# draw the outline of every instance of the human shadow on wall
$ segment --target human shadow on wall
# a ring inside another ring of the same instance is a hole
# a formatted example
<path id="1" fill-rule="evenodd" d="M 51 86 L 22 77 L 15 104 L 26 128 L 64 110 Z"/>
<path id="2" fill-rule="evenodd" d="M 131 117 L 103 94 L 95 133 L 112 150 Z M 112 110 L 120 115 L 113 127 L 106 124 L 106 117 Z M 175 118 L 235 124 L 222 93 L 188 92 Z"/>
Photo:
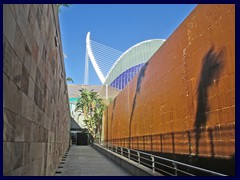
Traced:
<path id="1" fill-rule="evenodd" d="M 200 154 L 199 153 L 199 142 L 201 135 L 202 132 L 206 126 L 207 120 L 207 116 L 206 112 L 210 111 L 209 110 L 208 97 L 208 88 L 213 85 L 214 81 L 217 80 L 217 83 L 221 71 L 223 67 L 223 60 L 225 52 L 224 48 L 219 51 L 221 52 L 216 52 L 213 47 L 211 47 L 202 60 L 202 66 L 197 91 L 197 108 L 195 120 L 195 124 L 194 124 L 196 132 L 195 136 L 196 142 L 196 155 Z M 212 150 L 215 147 L 211 147 Z M 213 143 L 210 144 L 213 146 Z"/>
<path id="2" fill-rule="evenodd" d="M 146 69 L 147 69 L 148 63 L 149 62 L 146 62 L 143 67 L 142 67 L 138 76 L 137 84 L 135 93 L 133 102 L 131 114 L 130 118 L 129 127 L 129 147 L 130 149 L 131 141 L 131 127 L 132 119 L 136 105 L 137 94 L 141 93 L 140 92 L 142 80 L 144 78 Z"/>

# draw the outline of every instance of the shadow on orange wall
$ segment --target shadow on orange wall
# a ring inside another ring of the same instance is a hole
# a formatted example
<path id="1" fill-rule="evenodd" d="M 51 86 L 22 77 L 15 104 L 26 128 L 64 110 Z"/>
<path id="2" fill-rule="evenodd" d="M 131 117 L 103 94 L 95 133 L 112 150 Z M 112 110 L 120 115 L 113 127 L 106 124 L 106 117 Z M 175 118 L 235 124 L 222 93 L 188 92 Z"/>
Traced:
<path id="1" fill-rule="evenodd" d="M 202 62 L 202 66 L 200 76 L 200 78 L 197 90 L 197 108 L 196 117 L 194 125 L 196 130 L 196 153 L 198 156 L 199 152 L 199 140 L 201 136 L 202 128 L 206 127 L 207 120 L 207 116 L 206 112 L 209 112 L 210 108 L 208 102 L 208 88 L 214 83 L 215 79 L 218 79 L 221 71 L 223 67 L 223 60 L 225 52 L 224 48 L 218 53 L 214 51 L 214 47 L 212 47 L 206 54 L 203 59 Z M 213 129 L 209 130 L 210 133 L 210 137 L 212 137 L 211 133 Z M 212 150 L 213 148 L 213 144 L 211 144 Z"/>
<path id="2" fill-rule="evenodd" d="M 140 92 L 142 80 L 144 78 L 146 69 L 147 69 L 148 63 L 147 61 L 144 66 L 141 69 L 138 76 L 137 83 L 137 84 L 134 97 L 133 102 L 131 113 L 130 117 L 129 128 L 129 138 L 131 138 L 131 134 L 132 128 L 131 130 L 132 124 L 132 120 L 134 112 L 136 105 L 137 98 L 137 94 L 141 93 Z M 130 142 L 129 140 L 129 146 L 128 146 L 130 149 Z"/>

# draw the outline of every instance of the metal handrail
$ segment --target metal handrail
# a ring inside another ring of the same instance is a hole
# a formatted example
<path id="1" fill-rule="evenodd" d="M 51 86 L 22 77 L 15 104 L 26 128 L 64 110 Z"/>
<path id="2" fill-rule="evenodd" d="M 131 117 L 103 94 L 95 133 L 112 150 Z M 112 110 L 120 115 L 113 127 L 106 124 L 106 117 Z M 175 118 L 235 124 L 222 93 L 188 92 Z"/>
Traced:
<path id="1" fill-rule="evenodd" d="M 177 176 L 177 173 L 180 172 L 184 173 L 188 175 L 193 175 L 194 177 L 194 174 L 180 170 L 177 166 L 179 165 L 200 171 L 211 174 L 211 175 L 222 176 L 227 176 L 227 175 L 209 170 L 202 168 L 194 166 L 180 162 L 166 158 L 157 156 L 152 154 L 147 153 L 136 150 L 131 149 L 123 147 L 120 147 L 110 143 L 106 143 L 101 145 L 108 149 L 123 156 L 128 158 L 129 159 L 134 159 L 130 157 L 132 156 L 131 155 L 138 158 L 136 159 L 135 159 L 138 163 L 139 164 L 143 164 L 148 167 L 152 167 L 151 168 L 153 172 L 154 173 L 156 169 L 160 171 L 167 172 L 156 167 L 155 168 L 155 164 L 158 164 L 174 170 L 174 174 L 170 174 Z M 156 161 L 155 159 L 158 159 L 163 160 L 169 162 L 174 166 L 172 167 L 168 165 L 157 162 Z M 142 159 L 151 163 L 153 164 L 147 164 L 141 161 L 141 159 Z M 145 155 L 150 157 L 151 159 L 151 160 L 141 156 L 141 155 Z M 118 153 L 117 150 L 117 149 L 121 149 L 121 153 Z M 124 149 L 126 150 L 125 153 L 127 153 L 127 157 L 125 154 L 124 156 Z M 134 152 L 138 154 L 137 155 L 132 153 L 130 152 Z M 114 151 L 114 147 L 116 150 L 117 151 Z M 169 174 L 171 173 L 166 173 Z"/>

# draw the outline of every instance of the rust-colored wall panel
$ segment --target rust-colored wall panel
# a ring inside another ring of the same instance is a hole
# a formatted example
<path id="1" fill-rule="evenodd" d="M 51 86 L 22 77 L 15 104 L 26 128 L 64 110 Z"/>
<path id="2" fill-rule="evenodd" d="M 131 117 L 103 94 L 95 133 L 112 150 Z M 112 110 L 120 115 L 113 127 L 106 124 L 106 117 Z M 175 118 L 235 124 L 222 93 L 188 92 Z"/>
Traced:
<path id="1" fill-rule="evenodd" d="M 112 103 L 108 107 L 104 121 L 109 123 L 104 123 L 106 132 L 103 140 L 119 145 L 141 150 L 167 153 L 196 155 L 210 157 L 230 157 L 235 155 L 235 41 L 235 5 L 198 5 L 146 64 L 127 86 L 122 90 Z"/>

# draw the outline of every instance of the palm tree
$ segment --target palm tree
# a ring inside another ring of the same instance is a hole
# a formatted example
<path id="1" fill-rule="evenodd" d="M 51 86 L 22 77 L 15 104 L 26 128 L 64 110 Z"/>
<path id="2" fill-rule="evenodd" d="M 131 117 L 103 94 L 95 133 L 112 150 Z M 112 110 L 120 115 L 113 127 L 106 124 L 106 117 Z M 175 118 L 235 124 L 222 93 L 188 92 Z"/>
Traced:
<path id="1" fill-rule="evenodd" d="M 80 111 L 80 113 L 82 113 L 84 117 L 84 121 L 87 126 L 90 135 L 91 134 L 95 140 L 97 137 L 100 141 L 101 140 L 102 122 L 102 117 L 105 106 L 102 101 L 98 96 L 98 93 L 93 91 L 94 90 L 88 91 L 89 90 L 82 88 L 84 89 L 79 90 L 80 92 L 80 96 L 77 102 L 75 111 Z"/>
<path id="2" fill-rule="evenodd" d="M 98 133 L 99 143 L 101 142 L 102 127 L 102 123 L 103 111 L 105 110 L 105 106 L 100 98 L 99 100 L 98 98 L 97 108 L 95 110 L 95 115 L 94 113 L 97 127 L 96 128 Z"/>

